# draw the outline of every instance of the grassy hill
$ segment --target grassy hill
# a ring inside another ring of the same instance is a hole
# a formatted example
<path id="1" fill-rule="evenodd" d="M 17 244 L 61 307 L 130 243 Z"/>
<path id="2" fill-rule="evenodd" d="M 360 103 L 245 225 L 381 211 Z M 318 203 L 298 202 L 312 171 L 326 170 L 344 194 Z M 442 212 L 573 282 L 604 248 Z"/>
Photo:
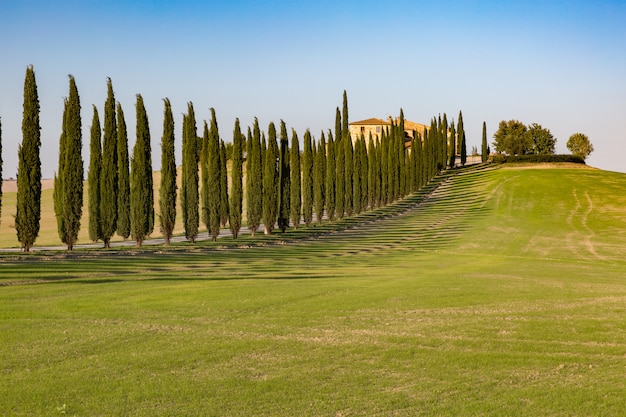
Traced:
<path id="1" fill-rule="evenodd" d="M 372 223 L 354 221 L 348 230 L 302 238 L 304 231 L 276 235 L 268 244 L 244 249 L 226 242 L 175 248 L 147 248 L 142 251 L 17 254 L 0 256 L 0 410 L 9 415 L 89 415 L 93 416 L 246 415 L 503 415 L 622 415 L 625 405 L 623 386 L 626 354 L 626 175 L 590 169 L 524 169 L 519 167 L 460 172 L 440 179 L 442 185 L 425 198 L 414 198 L 402 203 L 412 209 Z"/>

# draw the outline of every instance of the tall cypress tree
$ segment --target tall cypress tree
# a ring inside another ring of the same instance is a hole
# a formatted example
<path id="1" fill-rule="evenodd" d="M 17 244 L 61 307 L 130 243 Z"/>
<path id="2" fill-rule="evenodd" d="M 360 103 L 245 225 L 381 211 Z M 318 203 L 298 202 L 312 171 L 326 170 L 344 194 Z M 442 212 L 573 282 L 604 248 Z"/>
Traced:
<path id="1" fill-rule="evenodd" d="M 29 252 L 39 234 L 41 211 L 41 170 L 40 149 L 41 145 L 40 134 L 40 124 L 39 119 L 40 107 L 34 70 L 32 65 L 26 68 L 24 88 L 24 95 L 22 129 L 22 144 L 18 147 L 17 206 L 15 224 L 18 240 L 21 244 L 23 251 Z"/>
<path id="2" fill-rule="evenodd" d="M 220 151 L 219 155 L 220 171 L 219 170 L 220 178 L 220 223 L 222 227 L 225 227 L 228 222 L 230 214 L 229 205 L 228 186 L 227 163 L 227 157 L 225 144 L 223 140 L 220 140 Z"/>
<path id="3" fill-rule="evenodd" d="M 380 174 L 380 178 L 381 184 L 380 189 L 379 206 L 385 206 L 388 201 L 389 189 L 389 185 L 388 164 L 389 160 L 388 158 L 389 140 L 387 134 L 387 130 L 383 129 L 380 142 L 379 148 L 379 154 Z"/>
<path id="4" fill-rule="evenodd" d="M 352 140 L 350 138 L 344 131 L 343 143 L 344 153 L 344 193 L 344 210 L 347 216 L 351 216 L 353 212 L 353 178 L 355 170 L 354 163 L 354 153 Z"/>
<path id="5" fill-rule="evenodd" d="M 186 239 L 194 244 L 198 234 L 200 220 L 199 215 L 198 174 L 197 141 L 195 114 L 192 102 L 188 102 L 188 111 L 183 120 L 182 145 L 182 183 L 180 197 L 182 214 Z"/>
<path id="6" fill-rule="evenodd" d="M 101 239 L 100 206 L 100 179 L 102 163 L 101 148 L 101 130 L 97 108 L 94 104 L 93 107 L 93 117 L 90 132 L 90 162 L 88 176 L 88 193 L 89 201 L 88 205 L 89 215 L 89 226 L 88 230 L 90 239 L 94 242 Z"/>
<path id="7" fill-rule="evenodd" d="M 368 161 L 367 148 L 365 140 L 364 135 L 362 135 L 360 141 L 359 148 L 361 164 L 360 183 L 361 181 L 361 202 L 360 206 L 362 211 L 367 210 L 368 200 Z"/>
<path id="8" fill-rule="evenodd" d="M 159 198 L 159 203 L 160 213 L 159 217 L 160 225 L 160 230 L 163 235 L 166 245 L 170 245 L 170 240 L 173 234 L 176 218 L 176 208 L 177 186 L 176 182 L 177 174 L 177 170 L 175 160 L 175 144 L 174 121 L 170 100 L 167 98 L 164 99 L 164 111 L 163 132 L 161 140 L 161 174 Z"/>
<path id="9" fill-rule="evenodd" d="M 242 185 L 243 176 L 242 172 L 243 156 L 243 136 L 241 132 L 239 119 L 237 117 L 233 133 L 233 151 L 232 160 L 231 181 L 230 204 L 230 216 L 229 223 L 231 232 L 233 239 L 237 239 L 241 227 L 242 217 L 242 206 L 243 194 Z"/>
<path id="10" fill-rule="evenodd" d="M 343 92 L 342 121 L 341 127 L 342 131 L 342 140 L 346 138 L 350 140 L 349 126 L 348 107 L 347 93 L 345 89 Z"/>
<path id="11" fill-rule="evenodd" d="M 289 151 L 289 141 L 286 126 L 283 120 L 281 119 L 280 135 L 279 187 L 278 216 L 278 226 L 283 234 L 289 225 L 291 185 L 290 181 L 291 177 L 289 160 L 290 156 Z"/>
<path id="12" fill-rule="evenodd" d="M 292 132 L 292 139 L 290 153 L 290 210 L 291 214 L 290 215 L 294 228 L 297 229 L 300 222 L 302 208 L 301 167 L 301 162 L 299 146 L 299 140 L 295 128 Z"/>
<path id="13" fill-rule="evenodd" d="M 340 143 L 342 138 L 343 133 L 342 129 L 341 120 L 341 112 L 338 106 L 336 109 L 335 121 L 335 125 L 334 138 L 335 143 Z"/>
<path id="14" fill-rule="evenodd" d="M 317 222 L 321 224 L 324 212 L 325 202 L 326 169 L 326 146 L 324 133 L 322 131 L 320 140 L 316 150 L 313 146 L 314 154 L 313 194 L 315 211 Z"/>
<path id="15" fill-rule="evenodd" d="M 361 205 L 361 197 L 362 187 L 361 180 L 362 164 L 360 148 L 360 139 L 355 142 L 354 146 L 353 159 L 353 169 L 352 192 L 352 201 L 353 211 L 355 214 L 359 214 L 362 208 Z"/>
<path id="16" fill-rule="evenodd" d="M 65 226 L 63 214 L 63 194 L 64 190 L 63 183 L 63 173 L 65 172 L 66 154 L 67 123 L 69 106 L 68 102 L 68 98 L 64 98 L 64 109 L 62 119 L 62 131 L 59 142 L 59 157 L 57 173 L 54 176 L 54 180 L 53 201 L 58 234 L 62 242 L 65 243 L 66 239 Z"/>
<path id="17" fill-rule="evenodd" d="M 375 208 L 377 204 L 376 192 L 377 184 L 377 170 L 378 162 L 376 149 L 374 141 L 370 131 L 367 150 L 368 154 L 368 175 L 367 179 L 368 183 L 368 207 L 371 209 Z"/>
<path id="18" fill-rule="evenodd" d="M 260 130 L 257 118 L 255 118 L 251 137 L 248 140 L 247 147 L 246 170 L 246 202 L 247 226 L 253 238 L 261 222 L 262 210 L 262 174 L 263 162 L 261 156 Z"/>
<path id="19" fill-rule="evenodd" d="M 107 97 L 104 108 L 104 124 L 103 147 L 100 195 L 101 233 L 105 248 L 110 248 L 110 240 L 117 229 L 117 209 L 118 187 L 117 139 L 117 129 L 115 109 L 115 101 L 111 79 L 107 78 Z"/>
<path id="20" fill-rule="evenodd" d="M 326 153 L 326 167 L 325 171 L 326 175 L 325 190 L 325 198 L 326 216 L 331 223 L 335 218 L 336 202 L 336 162 L 335 147 L 331 131 L 329 129 L 329 138 Z M 321 217 L 317 220 L 321 222 Z M 322 153 L 326 150 L 322 149 Z"/>
<path id="21" fill-rule="evenodd" d="M 142 96 L 138 93 L 136 108 L 136 142 L 133 151 L 131 171 L 131 235 L 136 242 L 137 246 L 141 246 L 145 238 L 152 233 L 154 225 L 154 205 L 150 134 L 148 118 L 145 109 Z"/>
<path id="22" fill-rule="evenodd" d="M 456 162 L 456 147 L 457 135 L 456 130 L 454 124 L 454 120 L 452 124 L 450 127 L 450 155 L 449 166 L 454 169 Z"/>
<path id="23" fill-rule="evenodd" d="M 117 220 L 117 234 L 126 240 L 130 235 L 130 193 L 129 154 L 127 128 L 123 111 L 120 103 L 118 102 L 116 107 L 117 119 L 117 153 L 118 171 Z"/>
<path id="24" fill-rule="evenodd" d="M 486 127 L 486 122 L 483 122 L 482 134 L 481 155 L 481 162 L 484 162 L 483 163 L 487 161 L 489 157 L 488 150 L 487 138 Z"/>
<path id="25" fill-rule="evenodd" d="M 204 124 L 201 146 L 200 159 L 200 169 L 201 175 L 200 180 L 201 184 L 200 197 L 201 201 L 200 205 L 201 207 L 201 220 L 210 234 L 209 207 L 210 202 L 209 179 L 209 127 L 205 119 Z"/>
<path id="26" fill-rule="evenodd" d="M 78 239 L 82 214 L 83 196 L 83 162 L 81 154 L 82 148 L 82 127 L 80 113 L 80 101 L 74 77 L 70 75 L 70 87 L 64 123 L 64 144 L 61 156 L 64 160 L 64 164 L 59 173 L 62 207 L 61 213 L 62 223 L 62 232 L 60 236 L 62 240 L 67 246 L 68 250 L 72 250 L 75 243 Z"/>
<path id="27" fill-rule="evenodd" d="M 219 135 L 215 113 L 215 109 L 211 108 L 211 126 L 209 130 L 209 135 L 208 150 L 206 155 L 208 167 L 208 206 L 205 208 L 208 209 L 209 231 L 212 241 L 216 241 L 220 230 L 220 209 L 221 193 L 220 172 L 221 168 L 220 163 L 220 144 Z"/>
<path id="28" fill-rule="evenodd" d="M 314 176 L 316 175 L 314 168 L 315 163 L 312 140 L 310 130 L 307 129 L 304 134 L 304 138 L 302 162 L 302 205 L 303 219 L 306 226 L 310 226 L 312 221 L 314 201 Z"/>
<path id="29" fill-rule="evenodd" d="M 336 215 L 338 219 L 342 219 L 344 217 L 345 209 L 345 192 L 346 188 L 345 173 L 346 175 L 345 166 L 345 143 L 338 140 L 335 147 L 336 151 L 335 168 L 336 172 L 335 193 L 335 199 Z"/>
<path id="30" fill-rule="evenodd" d="M 264 234 L 271 234 L 276 222 L 278 211 L 278 163 L 278 150 L 276 130 L 273 121 L 268 126 L 267 148 L 264 155 L 263 172 L 263 222 L 265 230 Z"/>
<path id="31" fill-rule="evenodd" d="M 458 129 L 460 151 L 461 165 L 464 166 L 466 162 L 467 156 L 466 141 L 464 129 L 463 124 L 462 112 L 461 111 L 459 112 Z"/>

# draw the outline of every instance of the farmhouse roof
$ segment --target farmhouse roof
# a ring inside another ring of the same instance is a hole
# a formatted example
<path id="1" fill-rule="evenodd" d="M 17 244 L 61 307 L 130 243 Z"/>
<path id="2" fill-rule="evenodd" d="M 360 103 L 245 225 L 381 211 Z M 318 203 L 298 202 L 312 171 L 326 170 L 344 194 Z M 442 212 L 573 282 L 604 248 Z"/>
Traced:
<path id="1" fill-rule="evenodd" d="M 376 118 L 371 118 L 360 121 L 357 121 L 349 123 L 349 125 L 390 125 L 390 123 L 391 122 Z"/>

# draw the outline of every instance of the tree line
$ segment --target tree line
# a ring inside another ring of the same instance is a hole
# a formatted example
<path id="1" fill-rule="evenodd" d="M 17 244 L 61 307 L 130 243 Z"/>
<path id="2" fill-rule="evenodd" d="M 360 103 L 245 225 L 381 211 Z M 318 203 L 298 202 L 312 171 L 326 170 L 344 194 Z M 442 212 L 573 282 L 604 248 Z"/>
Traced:
<path id="1" fill-rule="evenodd" d="M 182 123 L 182 188 L 177 189 L 177 169 L 175 161 L 175 128 L 170 99 L 164 99 L 163 131 L 161 139 L 161 165 L 159 213 L 155 213 L 149 123 L 141 94 L 136 95 L 136 141 L 130 157 L 124 113 L 120 104 L 116 102 L 111 79 L 107 79 L 107 95 L 102 122 L 95 104 L 90 131 L 88 185 L 89 239 L 103 242 L 106 248 L 116 233 L 124 239 L 132 237 L 139 246 L 152 234 L 157 220 L 166 244 L 170 244 L 176 221 L 176 201 L 180 199 L 185 237 L 190 242 L 196 242 L 201 222 L 214 241 L 227 224 L 235 240 L 242 226 L 244 193 L 247 227 L 253 237 L 263 225 L 264 234 L 270 234 L 277 228 L 283 232 L 290 227 L 311 226 L 312 222 L 333 221 L 392 203 L 420 189 L 441 170 L 455 166 L 457 154 L 463 166 L 466 162 L 466 141 L 461 111 L 456 125 L 448 122 L 446 114 L 431 118 L 430 126 L 422 132 L 406 133 L 403 113 L 376 137 L 350 137 L 347 94 L 344 90 L 342 109 L 336 108 L 334 130 L 321 131 L 318 140 L 308 130 L 304 133 L 301 152 L 299 137 L 294 129 L 289 132 L 283 120 L 277 125 L 273 121 L 262 131 L 257 118 L 244 132 L 236 118 L 227 157 L 226 144 L 220 135 L 215 109 L 210 109 L 210 122 L 204 121 L 199 134 L 193 103 L 189 102 Z M 74 77 L 69 75 L 69 95 L 65 100 L 59 147 L 58 169 L 54 179 L 54 207 L 60 239 L 71 251 L 78 238 L 83 210 L 83 177 L 81 107 Z M 38 236 L 41 210 L 41 180 L 39 106 L 34 70 L 30 65 L 26 72 L 24 88 L 23 141 L 19 148 L 17 211 L 15 222 L 18 238 L 24 251 L 29 251 Z M 485 154 L 486 128 L 483 124 L 483 159 Z M 227 159 L 231 160 L 230 176 L 227 170 Z"/>

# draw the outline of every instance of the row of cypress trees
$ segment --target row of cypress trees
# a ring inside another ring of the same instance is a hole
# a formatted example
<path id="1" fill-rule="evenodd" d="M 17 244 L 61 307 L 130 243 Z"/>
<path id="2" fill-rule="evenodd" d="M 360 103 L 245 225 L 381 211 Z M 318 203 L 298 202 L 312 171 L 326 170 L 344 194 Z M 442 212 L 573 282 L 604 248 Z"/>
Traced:
<path id="1" fill-rule="evenodd" d="M 242 226 L 243 196 L 245 191 L 247 226 L 253 236 L 263 223 L 265 234 L 270 234 L 276 226 L 283 232 L 290 226 L 298 228 L 302 220 L 307 227 L 325 217 L 331 221 L 389 204 L 419 189 L 440 170 L 454 165 L 457 152 L 461 154 L 461 163 L 465 164 L 465 139 L 461 112 L 456 131 L 453 123 L 448 127 L 447 116 L 433 118 L 423 137 L 416 131 L 411 137 L 405 135 L 403 114 L 377 137 L 352 138 L 349 131 L 347 94 L 344 90 L 342 111 L 337 106 L 334 131 L 321 132 L 319 140 L 315 140 L 308 129 L 304 134 L 302 153 L 297 132 L 292 130 L 290 142 L 285 122 L 281 119 L 279 135 L 274 122 L 270 123 L 266 133 L 260 129 L 257 118 L 244 136 L 238 118 L 234 125 L 230 189 L 228 183 L 225 142 L 220 138 L 215 110 L 210 108 L 211 122 L 204 122 L 202 136 L 198 136 L 193 103 L 189 103 L 182 125 L 182 184 L 180 196 L 185 235 L 190 242 L 196 242 L 201 220 L 212 239 L 216 240 L 222 227 L 229 224 L 233 238 L 237 237 Z M 126 125 L 122 108 L 115 100 L 112 82 L 108 79 L 102 129 L 98 110 L 94 104 L 90 134 L 89 187 L 89 236 L 92 241 L 102 240 L 107 248 L 114 233 L 126 239 L 130 236 L 140 245 L 153 232 L 155 219 L 149 123 L 141 94 L 136 96 L 136 139 L 132 158 L 129 158 Z M 64 103 L 63 121 L 59 147 L 59 168 L 55 175 L 54 206 L 60 238 L 70 251 L 76 243 L 81 224 L 83 193 L 83 173 L 80 101 L 74 77 L 70 76 L 69 96 Z M 23 140 L 19 150 L 17 232 L 24 251 L 28 251 L 36 239 L 39 229 L 41 191 L 39 105 L 33 67 L 26 70 L 24 93 Z M 175 160 L 175 130 L 170 100 L 165 98 L 164 107 L 159 214 L 160 229 L 168 245 L 173 233 L 176 219 L 177 175 Z M 244 154 L 246 174 L 245 188 L 243 182 Z"/>

